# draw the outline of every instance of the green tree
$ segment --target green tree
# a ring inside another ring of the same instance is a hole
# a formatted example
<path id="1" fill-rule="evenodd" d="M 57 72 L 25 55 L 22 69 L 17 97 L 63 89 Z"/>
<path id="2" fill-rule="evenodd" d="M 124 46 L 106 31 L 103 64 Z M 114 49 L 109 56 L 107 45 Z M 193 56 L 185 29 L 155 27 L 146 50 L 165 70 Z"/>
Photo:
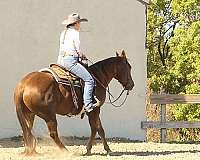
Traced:
<path id="1" fill-rule="evenodd" d="M 184 88 L 187 84 L 186 80 L 183 82 L 182 78 L 175 73 L 174 69 L 181 69 L 175 66 L 179 64 L 175 60 L 184 59 L 184 56 L 190 55 L 192 54 L 194 59 L 197 55 L 193 51 L 195 46 L 190 46 L 191 43 L 196 46 L 197 53 L 199 49 L 198 40 L 199 35 L 198 32 L 198 24 L 200 16 L 200 2 L 197 0 L 152 0 L 152 2 L 148 9 L 147 41 L 148 55 L 147 65 L 148 73 L 148 77 L 150 81 L 150 85 L 151 89 L 155 92 L 160 92 L 161 89 L 168 93 L 177 93 L 184 92 Z M 180 48 L 182 48 L 184 44 L 185 54 L 178 57 Z M 187 33 L 191 33 L 191 38 L 187 40 L 190 35 L 187 35 Z M 179 73 L 186 71 L 186 70 L 183 71 L 179 70 Z M 195 29 L 195 32 L 191 31 Z M 186 72 L 192 72 L 187 70 Z M 194 37 L 196 39 L 194 42 Z M 198 65 L 196 60 L 196 65 Z M 187 13 L 191 13 L 190 15 Z"/>
<path id="2" fill-rule="evenodd" d="M 179 86 L 177 88 L 179 92 L 188 93 L 198 93 L 198 90 L 196 91 L 192 89 L 195 85 L 199 86 L 200 82 L 200 21 L 196 21 L 198 22 L 194 22 L 187 28 L 183 27 L 179 27 L 179 28 L 175 30 L 175 36 L 171 39 L 170 43 L 170 47 L 173 51 L 172 58 L 171 56 L 171 61 L 170 74 L 174 76 L 178 81 Z M 193 87 L 190 86 L 192 85 Z"/>
<path id="3" fill-rule="evenodd" d="M 147 66 L 149 83 L 150 83 L 150 89 L 154 92 L 159 92 L 163 90 L 166 93 L 200 94 L 200 0 L 153 0 L 148 8 L 147 42 L 148 54 L 148 62 Z M 200 107 L 197 105 L 192 105 L 191 107 L 187 105 L 177 105 L 173 112 L 173 118 L 176 120 L 200 120 Z M 180 136 L 182 140 L 187 139 L 191 139 L 195 137 L 189 136 L 190 130 L 182 129 L 180 132 Z M 198 130 L 195 130 L 195 134 L 198 131 Z M 190 131 L 193 132 L 194 130 Z"/>
<path id="4" fill-rule="evenodd" d="M 148 58 L 148 77 L 150 77 L 155 74 L 155 72 L 159 74 L 163 73 L 163 69 L 167 66 L 166 61 L 169 55 L 169 47 L 168 43 L 169 39 L 173 36 L 173 32 L 177 23 L 177 19 L 173 16 L 171 5 L 171 0 L 153 0 L 148 8 L 148 11 L 147 16 L 148 14 L 147 33 L 148 33 L 147 38 Z"/>
<path id="5" fill-rule="evenodd" d="M 198 0 L 172 0 L 172 7 L 174 16 L 175 16 L 183 23 L 181 24 L 189 25 L 194 22 L 199 21 L 200 15 L 200 1 Z"/>
<path id="6" fill-rule="evenodd" d="M 199 94 L 200 92 L 200 21 L 197 21 L 192 23 L 189 27 L 185 28 L 184 27 L 180 27 L 175 31 L 175 35 L 171 40 L 170 45 L 173 50 L 172 62 L 174 65 L 170 70 L 171 75 L 175 76 L 178 82 L 179 87 L 178 85 L 179 92 L 185 93 L 188 94 Z M 199 121 L 200 119 L 200 106 L 198 105 L 192 104 L 194 105 L 177 105 L 175 106 L 175 110 L 173 112 L 173 118 L 174 120 L 178 120 Z M 181 140 L 200 140 L 200 136 L 198 136 L 200 132 L 200 130 L 198 129 L 182 129 L 178 132 L 180 133 L 179 138 Z"/>

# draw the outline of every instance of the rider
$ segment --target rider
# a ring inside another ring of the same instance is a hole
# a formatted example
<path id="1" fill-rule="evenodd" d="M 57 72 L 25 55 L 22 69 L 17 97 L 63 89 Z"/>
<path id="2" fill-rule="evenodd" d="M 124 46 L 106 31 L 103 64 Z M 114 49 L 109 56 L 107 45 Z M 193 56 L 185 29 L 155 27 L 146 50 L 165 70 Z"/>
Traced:
<path id="1" fill-rule="evenodd" d="M 80 24 L 82 22 L 87 22 L 88 20 L 84 18 L 80 18 L 79 14 L 75 13 L 72 13 L 61 23 L 67 27 L 62 31 L 62 32 L 60 36 L 60 47 L 59 51 L 58 62 L 57 63 L 62 65 L 68 70 L 74 74 L 82 79 L 85 83 L 83 96 L 84 104 L 84 109 L 86 112 L 90 112 L 96 107 L 92 102 L 92 95 L 94 87 L 94 79 L 84 66 L 79 63 L 79 58 L 84 59 L 86 59 L 85 55 L 81 52 L 80 47 L 80 38 L 79 40 Z"/>

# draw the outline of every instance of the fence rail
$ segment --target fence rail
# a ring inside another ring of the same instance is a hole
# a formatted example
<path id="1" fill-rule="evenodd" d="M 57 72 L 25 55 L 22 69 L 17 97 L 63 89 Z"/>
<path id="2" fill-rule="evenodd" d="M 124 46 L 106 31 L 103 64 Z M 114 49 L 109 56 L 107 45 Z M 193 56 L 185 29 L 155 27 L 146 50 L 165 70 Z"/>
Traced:
<path id="1" fill-rule="evenodd" d="M 166 137 L 167 133 L 166 129 L 171 128 L 200 128 L 200 122 L 196 121 L 192 122 L 186 121 L 166 121 L 166 105 L 169 104 L 200 104 L 200 95 L 185 95 L 169 94 L 165 94 L 157 95 L 159 94 L 154 94 L 150 96 L 150 104 L 159 104 L 161 108 L 160 115 L 160 121 L 142 121 L 141 124 L 141 128 L 145 129 L 150 128 L 155 128 L 160 129 L 160 133 L 161 137 L 160 138 L 160 142 L 166 142 Z"/>
<path id="2" fill-rule="evenodd" d="M 189 104 L 200 103 L 200 95 L 186 95 L 170 94 L 163 94 L 159 95 L 155 94 L 150 96 L 150 103 L 153 104 Z"/>

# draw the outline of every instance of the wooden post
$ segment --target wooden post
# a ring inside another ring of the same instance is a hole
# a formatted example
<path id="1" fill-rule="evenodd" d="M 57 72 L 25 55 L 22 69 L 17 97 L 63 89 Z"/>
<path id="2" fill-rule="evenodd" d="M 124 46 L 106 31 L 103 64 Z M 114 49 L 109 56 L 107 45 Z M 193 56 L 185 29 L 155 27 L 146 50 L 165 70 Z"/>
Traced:
<path id="1" fill-rule="evenodd" d="M 160 117 L 160 119 L 161 123 L 166 122 L 166 104 L 161 104 Z M 166 133 L 166 128 L 161 128 L 160 131 L 160 141 L 161 143 L 165 143 L 166 141 L 166 137 L 167 131 Z"/>

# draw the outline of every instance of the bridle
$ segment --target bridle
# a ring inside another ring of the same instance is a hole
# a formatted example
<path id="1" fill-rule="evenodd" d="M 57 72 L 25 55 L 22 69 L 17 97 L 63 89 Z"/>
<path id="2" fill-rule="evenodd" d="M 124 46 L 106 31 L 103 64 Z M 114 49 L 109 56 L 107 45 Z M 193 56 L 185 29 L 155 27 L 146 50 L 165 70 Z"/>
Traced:
<path id="1" fill-rule="evenodd" d="M 109 102 L 105 102 L 107 103 L 111 103 L 110 104 L 115 107 L 120 107 L 124 105 L 126 101 L 129 94 L 129 90 L 128 89 L 125 97 L 121 104 L 119 105 L 113 104 L 116 103 L 118 101 L 126 89 L 125 90 L 125 86 L 124 88 L 116 99 L 112 101 L 111 98 L 112 97 L 113 98 L 115 97 L 111 94 L 110 89 L 108 84 L 108 90 L 106 86 L 103 85 L 105 84 L 102 84 L 92 73 L 93 78 L 108 92 L 109 96 Z M 94 64 L 91 60 L 87 59 L 91 64 Z"/>

